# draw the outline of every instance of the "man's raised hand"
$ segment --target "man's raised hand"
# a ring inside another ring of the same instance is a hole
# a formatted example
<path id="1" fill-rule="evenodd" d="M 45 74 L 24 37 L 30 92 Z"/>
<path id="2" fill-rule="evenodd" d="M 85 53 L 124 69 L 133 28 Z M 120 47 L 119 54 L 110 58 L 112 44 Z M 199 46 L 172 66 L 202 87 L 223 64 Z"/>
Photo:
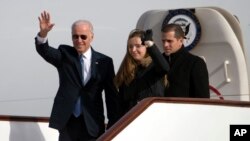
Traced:
<path id="1" fill-rule="evenodd" d="M 39 36 L 44 38 L 45 37 L 46 37 L 49 31 L 53 28 L 54 24 L 55 23 L 51 23 L 50 20 L 50 14 L 48 12 L 44 11 L 45 12 L 42 12 L 40 17 L 38 17 L 39 21 L 40 29 Z"/>

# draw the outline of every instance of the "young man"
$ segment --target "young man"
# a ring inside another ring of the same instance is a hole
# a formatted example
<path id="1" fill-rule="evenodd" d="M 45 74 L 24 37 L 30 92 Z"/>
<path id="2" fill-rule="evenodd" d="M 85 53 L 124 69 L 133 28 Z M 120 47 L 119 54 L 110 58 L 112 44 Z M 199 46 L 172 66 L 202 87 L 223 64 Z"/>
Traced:
<path id="1" fill-rule="evenodd" d="M 170 65 L 170 69 L 168 74 L 169 86 L 167 90 L 166 96 L 171 97 L 181 97 L 202 98 L 210 98 L 209 89 L 209 81 L 207 68 L 204 60 L 197 56 L 193 55 L 184 49 L 183 40 L 185 39 L 185 35 L 182 29 L 179 25 L 173 24 L 167 24 L 162 29 L 162 38 L 163 48 L 164 52 L 163 55 Z"/>

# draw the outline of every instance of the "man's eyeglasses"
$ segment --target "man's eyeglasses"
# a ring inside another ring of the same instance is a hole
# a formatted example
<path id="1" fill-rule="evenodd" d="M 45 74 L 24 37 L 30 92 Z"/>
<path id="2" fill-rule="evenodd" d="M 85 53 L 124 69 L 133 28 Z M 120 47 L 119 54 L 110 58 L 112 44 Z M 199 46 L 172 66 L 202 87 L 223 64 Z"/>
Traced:
<path id="1" fill-rule="evenodd" d="M 86 40 L 87 39 L 87 35 L 74 35 L 76 34 L 72 35 L 72 39 L 75 40 L 79 39 L 79 36 L 82 40 Z"/>

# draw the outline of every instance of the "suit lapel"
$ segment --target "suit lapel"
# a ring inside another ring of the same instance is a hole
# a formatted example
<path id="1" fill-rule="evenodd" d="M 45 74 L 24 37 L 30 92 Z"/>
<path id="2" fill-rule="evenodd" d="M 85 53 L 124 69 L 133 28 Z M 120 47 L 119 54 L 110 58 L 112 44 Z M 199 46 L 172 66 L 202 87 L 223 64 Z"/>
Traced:
<path id="1" fill-rule="evenodd" d="M 77 77 L 81 85 L 83 85 L 82 82 L 81 77 L 82 79 L 82 70 L 79 56 L 77 52 L 76 53 L 74 56 L 74 61 L 73 61 L 75 66 L 78 73 L 76 74 L 80 77 Z"/>
<path id="2" fill-rule="evenodd" d="M 91 75 L 90 79 L 87 83 L 86 86 L 91 85 L 92 85 L 93 81 L 94 83 L 96 78 L 97 80 L 98 70 L 99 60 L 98 62 L 99 57 L 98 53 L 96 53 L 91 47 L 92 51 L 91 66 Z"/>
<path id="3" fill-rule="evenodd" d="M 91 78 L 96 78 L 97 71 L 98 59 L 98 55 L 92 48 L 92 52 L 91 65 Z"/>

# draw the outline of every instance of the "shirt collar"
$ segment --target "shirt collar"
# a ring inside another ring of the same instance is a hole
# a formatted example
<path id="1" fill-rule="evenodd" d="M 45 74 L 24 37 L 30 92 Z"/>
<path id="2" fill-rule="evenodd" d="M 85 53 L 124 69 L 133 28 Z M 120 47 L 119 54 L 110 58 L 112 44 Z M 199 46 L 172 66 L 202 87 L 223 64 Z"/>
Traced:
<path id="1" fill-rule="evenodd" d="M 84 57 L 85 58 L 89 60 L 90 60 L 92 55 L 92 51 L 91 46 L 86 52 L 82 54 Z"/>

